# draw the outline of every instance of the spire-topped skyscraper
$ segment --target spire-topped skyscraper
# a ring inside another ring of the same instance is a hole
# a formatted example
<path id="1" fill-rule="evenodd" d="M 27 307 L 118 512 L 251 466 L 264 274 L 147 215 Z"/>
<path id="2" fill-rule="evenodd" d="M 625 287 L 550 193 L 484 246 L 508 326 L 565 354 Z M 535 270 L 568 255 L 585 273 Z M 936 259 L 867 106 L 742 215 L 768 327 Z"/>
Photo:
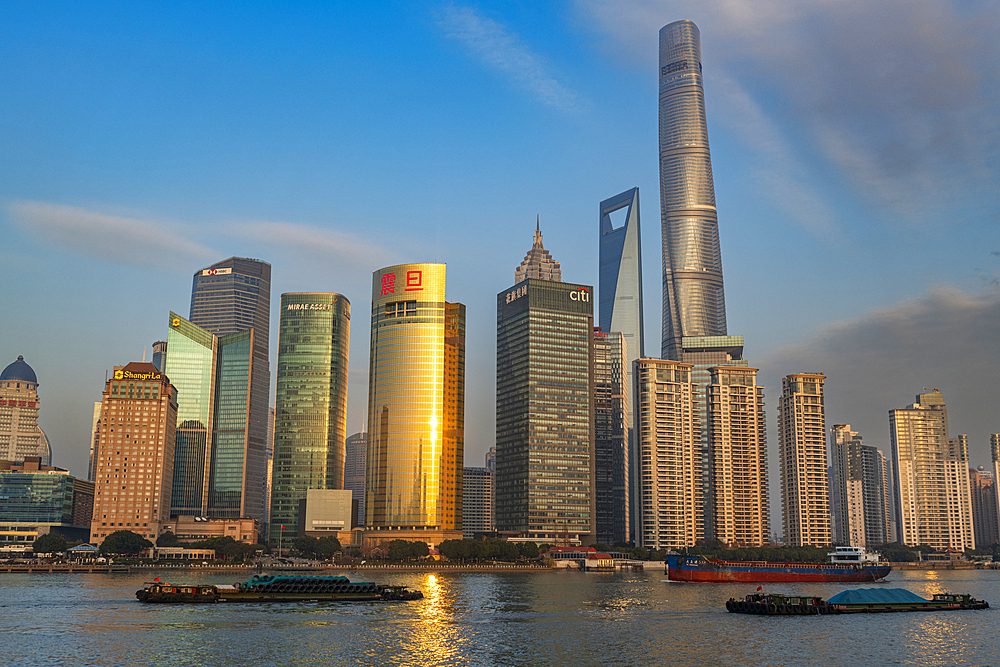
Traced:
<path id="1" fill-rule="evenodd" d="M 530 278 L 561 282 L 561 274 L 560 263 L 552 259 L 549 253 L 543 246 L 539 219 L 536 215 L 536 230 L 532 247 L 528 252 L 521 264 L 515 271 L 514 284 L 519 283 L 524 280 Z"/>

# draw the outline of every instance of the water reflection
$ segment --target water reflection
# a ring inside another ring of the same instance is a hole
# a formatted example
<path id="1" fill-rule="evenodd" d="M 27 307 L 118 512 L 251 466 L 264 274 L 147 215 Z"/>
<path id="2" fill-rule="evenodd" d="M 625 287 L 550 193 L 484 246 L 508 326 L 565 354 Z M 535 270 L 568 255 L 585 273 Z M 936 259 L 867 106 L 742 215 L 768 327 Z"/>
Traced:
<path id="1" fill-rule="evenodd" d="M 463 665 L 552 665 L 563 661 L 576 667 L 644 664 L 769 665 L 827 665 L 847 661 L 871 664 L 997 664 L 993 647 L 1000 632 L 1000 615 L 994 611 L 767 618 L 725 613 L 724 600 L 750 592 L 750 586 L 664 583 L 660 572 L 591 575 L 571 572 L 521 573 L 373 573 L 372 580 L 422 589 L 425 599 L 414 603 L 321 603 L 238 605 L 141 605 L 133 598 L 144 577 L 6 575 L 0 582 L 0 638 L 27 657 L 23 664 L 164 665 Z M 966 592 L 1000 605 L 1000 572 L 896 572 L 887 587 L 904 587 L 926 597 L 941 591 Z M 842 584 L 769 586 L 772 591 L 830 596 L 850 586 Z M 191 575 L 185 581 L 226 581 L 217 575 Z"/>

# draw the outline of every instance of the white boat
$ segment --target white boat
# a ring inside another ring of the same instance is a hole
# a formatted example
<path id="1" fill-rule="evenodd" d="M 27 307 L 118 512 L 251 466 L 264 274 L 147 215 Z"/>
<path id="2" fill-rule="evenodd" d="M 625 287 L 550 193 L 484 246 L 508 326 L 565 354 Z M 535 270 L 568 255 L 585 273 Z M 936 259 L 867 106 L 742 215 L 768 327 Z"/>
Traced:
<path id="1" fill-rule="evenodd" d="M 836 546 L 835 551 L 827 554 L 830 558 L 830 563 L 847 564 L 874 565 L 880 563 L 880 554 L 875 552 L 869 553 L 864 547 L 850 546 Z"/>

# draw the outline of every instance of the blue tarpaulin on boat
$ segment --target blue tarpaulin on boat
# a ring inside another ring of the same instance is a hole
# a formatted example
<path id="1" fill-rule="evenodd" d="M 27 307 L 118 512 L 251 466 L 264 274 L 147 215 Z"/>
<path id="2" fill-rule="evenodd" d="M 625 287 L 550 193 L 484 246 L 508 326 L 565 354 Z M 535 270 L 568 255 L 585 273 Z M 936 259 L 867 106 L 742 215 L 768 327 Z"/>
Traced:
<path id="1" fill-rule="evenodd" d="M 925 603 L 927 600 L 905 589 L 861 588 L 863 589 L 846 590 L 832 597 L 827 601 L 831 604 L 871 604 L 894 603 Z"/>

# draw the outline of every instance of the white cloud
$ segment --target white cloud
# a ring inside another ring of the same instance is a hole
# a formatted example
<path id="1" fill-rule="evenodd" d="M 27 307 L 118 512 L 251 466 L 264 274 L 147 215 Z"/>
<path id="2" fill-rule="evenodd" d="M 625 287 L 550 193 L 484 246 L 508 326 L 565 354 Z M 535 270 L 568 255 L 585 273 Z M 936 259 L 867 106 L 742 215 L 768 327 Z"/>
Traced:
<path id="1" fill-rule="evenodd" d="M 169 269 L 190 266 L 214 255 L 211 250 L 187 238 L 191 230 L 176 224 L 117 216 L 81 208 L 34 201 L 17 201 L 8 205 L 8 209 L 16 223 L 32 236 L 65 252 L 97 258 L 106 261 L 147 266 L 154 265 Z"/>
<path id="2" fill-rule="evenodd" d="M 307 257 L 311 261 L 365 273 L 367 279 L 375 268 L 393 263 L 397 259 L 394 253 L 369 243 L 362 237 L 346 232 L 292 223 L 256 221 L 228 224 L 225 229 L 228 234 L 244 238 L 250 238 L 273 247 L 280 246 L 292 251 L 298 257 Z"/>
<path id="3" fill-rule="evenodd" d="M 473 9 L 468 7 L 447 6 L 439 23 L 448 38 L 461 42 L 469 51 L 489 66 L 508 76 L 514 83 L 533 94 L 545 104 L 566 111 L 577 111 L 582 103 L 577 95 L 560 83 L 541 57 L 535 53 L 514 34 L 510 33 L 505 26 L 489 18 L 481 16 Z"/>

